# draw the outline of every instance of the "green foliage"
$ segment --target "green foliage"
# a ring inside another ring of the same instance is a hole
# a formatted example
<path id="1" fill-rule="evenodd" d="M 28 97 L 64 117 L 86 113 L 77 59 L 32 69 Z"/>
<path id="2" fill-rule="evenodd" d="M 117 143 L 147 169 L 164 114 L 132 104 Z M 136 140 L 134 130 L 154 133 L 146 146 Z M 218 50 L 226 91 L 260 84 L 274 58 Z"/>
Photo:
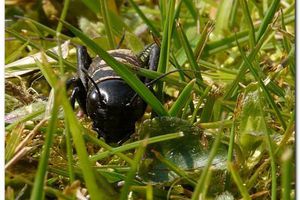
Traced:
<path id="1" fill-rule="evenodd" d="M 5 8 L 6 25 L 5 60 L 5 132 L 5 178 L 7 199 L 75 199 L 77 195 L 88 196 L 92 199 L 217 199 L 295 199 L 295 162 L 294 158 L 295 140 L 295 31 L 295 0 L 254 1 L 238 0 L 223 0 L 218 3 L 212 0 L 198 1 L 181 0 L 139 1 L 104 1 L 80 0 L 68 1 L 47 0 L 25 3 L 18 1 L 7 1 Z M 74 45 L 86 45 L 92 56 L 100 55 L 148 104 L 150 108 L 136 124 L 136 132 L 123 145 L 107 144 L 93 132 L 90 118 L 81 115 L 78 107 L 72 110 L 68 98 L 70 91 L 65 91 L 65 81 L 76 74 L 76 55 Z M 108 54 L 107 50 L 116 48 L 118 43 L 123 48 L 131 49 L 137 55 L 147 44 L 156 43 L 161 47 L 158 71 L 124 65 Z M 139 80 L 141 76 L 154 80 L 154 93 Z"/>

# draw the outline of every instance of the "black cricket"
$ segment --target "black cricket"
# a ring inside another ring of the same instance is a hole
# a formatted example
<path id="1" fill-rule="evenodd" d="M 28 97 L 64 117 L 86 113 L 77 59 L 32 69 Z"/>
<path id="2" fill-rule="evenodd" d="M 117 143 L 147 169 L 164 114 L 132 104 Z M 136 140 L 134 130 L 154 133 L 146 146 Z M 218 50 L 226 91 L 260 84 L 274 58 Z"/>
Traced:
<path id="1" fill-rule="evenodd" d="M 105 63 L 100 54 L 93 59 L 88 54 L 86 47 L 82 46 L 77 46 L 77 77 L 74 77 L 67 82 L 67 89 L 70 85 L 74 86 L 70 99 L 73 109 L 76 100 L 81 108 L 91 119 L 93 123 L 93 129 L 108 143 L 122 143 L 134 133 L 136 121 L 142 117 L 145 111 L 147 105 L 125 81 L 109 66 Z M 109 54 L 122 63 L 136 67 L 142 67 L 156 71 L 158 63 L 160 51 L 159 47 L 155 44 L 148 45 L 140 54 L 136 55 L 130 50 L 126 49 L 119 49 L 107 51 Z M 149 78 L 142 77 L 138 77 L 146 84 L 150 82 Z"/>

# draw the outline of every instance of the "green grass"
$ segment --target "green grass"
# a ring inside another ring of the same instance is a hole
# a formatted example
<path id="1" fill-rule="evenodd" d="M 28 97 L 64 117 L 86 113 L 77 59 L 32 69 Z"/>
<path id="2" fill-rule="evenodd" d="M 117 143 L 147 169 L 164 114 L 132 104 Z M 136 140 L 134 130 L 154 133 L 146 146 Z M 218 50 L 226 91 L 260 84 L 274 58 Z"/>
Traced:
<path id="1" fill-rule="evenodd" d="M 76 191 L 93 199 L 200 199 L 214 199 L 219 195 L 232 196 L 236 199 L 295 199 L 295 70 L 295 2 L 291 0 L 236 1 L 224 0 L 217 3 L 211 0 L 199 1 L 183 0 L 179 1 L 161 0 L 155 5 L 150 1 L 129 1 L 126 5 L 113 0 L 107 1 L 54 1 L 52 5 L 30 4 L 26 5 L 15 2 L 5 7 L 7 23 L 5 48 L 6 80 L 18 87 L 7 87 L 5 93 L 6 106 L 5 139 L 5 181 L 6 199 L 76 199 Z M 144 116 L 136 124 L 136 130 L 130 139 L 120 146 L 106 143 L 92 129 L 92 121 L 86 116 L 77 116 L 79 109 L 72 110 L 69 100 L 70 92 L 65 90 L 65 81 L 76 74 L 76 56 L 74 47 L 79 44 L 87 46 L 91 56 L 100 55 L 149 106 Z M 157 71 L 121 64 L 106 51 L 116 48 L 124 32 L 126 37 L 120 47 L 136 49 L 156 41 L 161 49 Z M 186 163 L 194 163 L 195 156 L 202 152 L 193 152 L 194 141 L 186 141 L 187 129 L 199 130 L 199 143 L 204 150 L 211 144 L 211 149 L 205 153 L 206 165 L 199 168 L 181 168 L 182 162 L 171 149 L 191 146 L 193 154 L 188 156 L 187 152 L 181 152 Z M 164 125 L 156 126 L 159 121 L 152 120 L 152 128 L 145 121 L 154 117 L 165 117 L 171 121 L 165 126 L 175 127 L 174 131 L 164 129 Z M 164 173 L 156 166 L 164 166 L 170 177 L 160 177 L 162 181 L 148 180 L 147 172 Z M 154 94 L 137 76 L 155 79 Z M 41 53 L 41 58 L 36 57 L 32 63 L 16 63 L 22 58 L 28 57 L 36 53 Z M 59 48 L 56 53 L 48 50 L 68 40 L 72 43 L 67 49 Z M 181 127 L 171 116 L 186 120 L 186 125 Z M 146 130 L 149 135 L 160 130 L 166 134 L 142 137 Z M 32 102 L 20 101 L 24 93 L 31 96 Z M 34 101 L 44 103 L 44 109 L 34 105 Z M 223 159 L 221 168 L 216 167 L 215 162 Z M 224 146 L 229 150 L 225 154 L 219 150 Z M 61 53 L 66 50 L 69 54 L 63 58 Z M 17 92 L 10 88 L 18 88 L 23 91 Z"/>

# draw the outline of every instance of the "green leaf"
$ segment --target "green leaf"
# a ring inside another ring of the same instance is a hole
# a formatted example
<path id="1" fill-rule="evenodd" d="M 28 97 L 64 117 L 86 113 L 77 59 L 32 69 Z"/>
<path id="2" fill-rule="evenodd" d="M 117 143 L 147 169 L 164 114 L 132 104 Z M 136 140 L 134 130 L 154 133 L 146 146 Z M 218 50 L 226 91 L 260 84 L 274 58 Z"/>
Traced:
<path id="1" fill-rule="evenodd" d="M 201 137 L 203 133 L 203 130 L 191 125 L 188 121 L 172 117 L 162 117 L 144 121 L 139 132 L 139 137 L 144 138 L 167 134 L 173 132 L 181 132 L 185 135 L 181 138 L 175 139 L 154 144 L 148 145 L 145 156 L 145 161 L 140 172 L 141 177 L 146 181 L 155 182 L 169 182 L 178 177 L 178 174 L 176 173 L 154 156 L 151 150 L 155 150 L 169 162 L 174 165 L 174 168 L 178 168 L 185 171 L 189 170 L 202 169 L 207 165 L 209 157 L 209 153 L 212 147 L 213 139 L 211 136 Z M 226 168 L 227 150 L 227 146 L 222 144 L 217 149 L 216 157 L 212 160 L 212 168 L 220 170 Z"/>

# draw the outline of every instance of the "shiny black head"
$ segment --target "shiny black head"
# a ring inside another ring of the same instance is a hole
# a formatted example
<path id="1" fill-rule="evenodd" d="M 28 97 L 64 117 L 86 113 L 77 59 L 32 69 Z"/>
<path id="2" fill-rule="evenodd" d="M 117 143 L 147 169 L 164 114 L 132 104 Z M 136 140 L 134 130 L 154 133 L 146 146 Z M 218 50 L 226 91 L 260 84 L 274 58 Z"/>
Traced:
<path id="1" fill-rule="evenodd" d="M 97 84 L 98 92 L 96 87 L 91 87 L 87 94 L 87 113 L 93 121 L 93 126 L 96 131 L 104 138 L 106 142 L 111 143 L 116 143 L 125 139 L 133 133 L 135 129 L 135 123 L 144 113 L 146 107 L 146 103 L 139 97 L 136 94 L 123 80 L 119 79 L 113 79 L 101 82 Z"/>

